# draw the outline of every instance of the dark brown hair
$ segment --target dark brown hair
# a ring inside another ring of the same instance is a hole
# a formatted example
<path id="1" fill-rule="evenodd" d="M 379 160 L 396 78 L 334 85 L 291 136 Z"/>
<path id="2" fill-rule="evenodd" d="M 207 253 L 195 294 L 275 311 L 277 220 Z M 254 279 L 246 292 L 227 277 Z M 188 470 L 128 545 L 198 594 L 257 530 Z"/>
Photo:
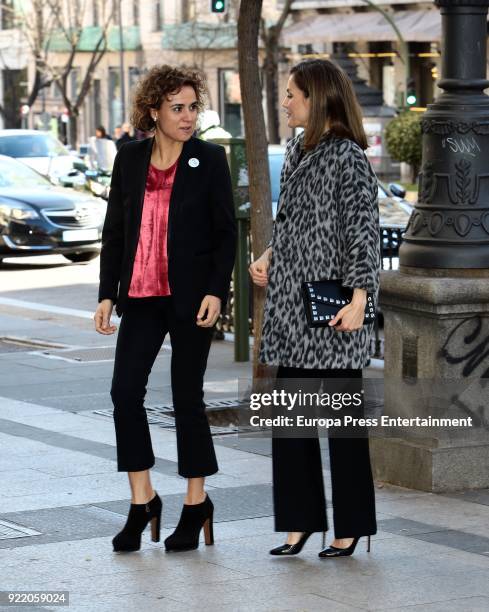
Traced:
<path id="1" fill-rule="evenodd" d="M 290 73 L 296 85 L 310 101 L 310 109 L 308 122 L 304 134 L 303 146 L 305 150 L 310 150 L 316 147 L 325 134 L 325 124 L 329 123 L 328 133 L 340 138 L 347 138 L 354 141 L 364 150 L 368 147 L 367 138 L 363 127 L 361 110 L 351 81 L 344 71 L 331 61 L 322 59 L 303 60 L 291 69 Z"/>
<path id="2" fill-rule="evenodd" d="M 200 70 L 183 67 L 174 67 L 167 65 L 155 65 L 148 71 L 138 83 L 133 98 L 131 116 L 131 123 L 135 128 L 146 132 L 154 130 L 155 124 L 151 117 L 151 109 L 159 110 L 164 100 L 169 95 L 178 93 L 185 86 L 192 86 L 196 95 L 199 112 L 203 110 L 207 89 L 205 76 Z"/>

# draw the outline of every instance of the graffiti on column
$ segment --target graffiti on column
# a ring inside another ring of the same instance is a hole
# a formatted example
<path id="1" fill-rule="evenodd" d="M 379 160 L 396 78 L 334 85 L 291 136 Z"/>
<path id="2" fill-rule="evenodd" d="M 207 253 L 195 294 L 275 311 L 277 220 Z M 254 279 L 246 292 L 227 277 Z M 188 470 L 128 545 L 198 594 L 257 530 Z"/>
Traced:
<path id="1" fill-rule="evenodd" d="M 461 366 L 461 374 L 464 379 L 471 377 L 477 378 L 480 389 L 485 389 L 489 391 L 489 369 L 487 365 L 489 361 L 489 332 L 482 323 L 488 320 L 478 316 L 474 316 L 462 320 L 452 329 L 440 351 L 441 356 L 448 364 Z M 468 405 L 466 398 L 462 399 L 460 395 L 456 395 L 451 398 L 453 404 L 474 418 L 474 424 L 489 429 L 489 406 L 487 401 L 475 406 Z M 483 397 L 483 394 L 476 394 L 476 397 Z"/>

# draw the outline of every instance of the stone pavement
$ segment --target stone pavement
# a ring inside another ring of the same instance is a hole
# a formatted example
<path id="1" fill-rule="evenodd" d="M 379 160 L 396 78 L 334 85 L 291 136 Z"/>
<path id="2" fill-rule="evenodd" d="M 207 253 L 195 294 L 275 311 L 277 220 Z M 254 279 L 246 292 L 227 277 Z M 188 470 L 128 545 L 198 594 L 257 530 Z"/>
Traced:
<path id="1" fill-rule="evenodd" d="M 0 344 L 0 590 L 69 590 L 70 610 L 95 612 L 208 610 L 229 611 L 398 610 L 432 612 L 452 610 L 489 611 L 489 490 L 438 495 L 377 484 L 378 531 L 369 554 L 361 540 L 353 557 L 336 560 L 319 560 L 320 534 L 313 536 L 299 556 L 285 559 L 270 557 L 267 550 L 283 541 L 283 535 L 273 532 L 270 449 L 269 441 L 222 434 L 215 437 L 220 473 L 208 479 L 208 490 L 216 506 L 215 545 L 184 553 L 165 554 L 162 543 L 153 544 L 145 531 L 140 553 L 113 554 L 110 540 L 124 523 L 130 501 L 126 475 L 116 472 L 113 426 L 109 393 L 115 339 L 94 334 L 90 319 L 80 311 L 70 314 L 22 308 L 0 302 L 0 335 L 74 347 L 72 353 L 56 353 L 56 348 Z M 152 482 L 164 501 L 162 540 L 178 520 L 186 482 L 176 474 L 175 432 L 156 417 L 151 429 L 157 461 Z M 249 364 L 233 364 L 233 343 L 224 341 L 213 343 L 206 380 L 206 401 L 237 398 L 237 378 L 249 377 Z M 147 406 L 163 406 L 171 400 L 168 376 L 170 349 L 165 345 L 150 376 Z M 328 465 L 324 462 L 328 501 L 331 512 Z M 58 609 L 48 605 L 36 609 Z"/>

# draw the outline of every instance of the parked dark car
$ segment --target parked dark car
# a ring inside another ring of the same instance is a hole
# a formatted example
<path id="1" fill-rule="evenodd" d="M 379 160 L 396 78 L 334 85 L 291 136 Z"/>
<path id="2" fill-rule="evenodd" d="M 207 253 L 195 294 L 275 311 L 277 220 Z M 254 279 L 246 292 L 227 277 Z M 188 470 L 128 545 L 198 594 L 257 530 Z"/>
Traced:
<path id="1" fill-rule="evenodd" d="M 55 186 L 46 178 L 24 164 L 6 156 L 0 156 L 0 258 L 52 254 L 61 254 L 73 262 L 84 262 L 95 258 L 100 252 L 101 232 L 106 211 L 106 202 L 100 198 L 96 198 L 70 189 Z"/>

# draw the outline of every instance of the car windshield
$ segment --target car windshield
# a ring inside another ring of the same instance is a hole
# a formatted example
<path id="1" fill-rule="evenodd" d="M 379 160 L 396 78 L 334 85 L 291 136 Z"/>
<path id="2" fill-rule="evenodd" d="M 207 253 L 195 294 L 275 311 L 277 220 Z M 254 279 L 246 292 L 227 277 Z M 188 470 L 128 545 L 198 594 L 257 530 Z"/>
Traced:
<path id="1" fill-rule="evenodd" d="M 270 179 L 271 181 L 271 192 L 272 202 L 277 202 L 279 198 L 280 188 L 280 176 L 282 167 L 284 160 L 284 154 L 270 154 L 269 157 Z"/>
<path id="2" fill-rule="evenodd" d="M 0 136 L 0 154 L 16 158 L 33 158 L 38 157 L 61 156 L 69 155 L 69 153 L 63 145 L 51 135 L 46 133 L 41 133 L 37 134 L 21 134 Z"/>
<path id="3" fill-rule="evenodd" d="M 10 187 L 27 188 L 35 188 L 50 186 L 50 182 L 39 174 L 27 166 L 19 162 L 9 161 L 2 159 L 0 161 L 0 188 Z"/>

